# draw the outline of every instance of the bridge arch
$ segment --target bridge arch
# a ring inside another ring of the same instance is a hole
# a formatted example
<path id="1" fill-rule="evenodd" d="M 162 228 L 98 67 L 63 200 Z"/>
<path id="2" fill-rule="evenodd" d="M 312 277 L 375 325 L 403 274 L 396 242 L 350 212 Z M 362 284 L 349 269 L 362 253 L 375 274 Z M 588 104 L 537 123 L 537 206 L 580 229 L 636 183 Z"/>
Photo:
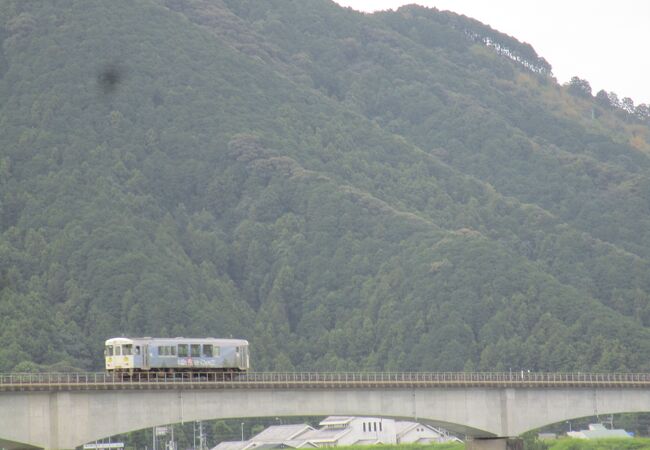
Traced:
<path id="1" fill-rule="evenodd" d="M 438 407 L 433 410 L 425 402 L 432 397 L 421 389 L 347 389 L 341 390 L 319 389 L 229 390 L 127 391 L 107 391 L 104 399 L 93 399 L 102 406 L 94 408 L 92 415 L 99 414 L 103 411 L 117 411 L 117 417 L 86 428 L 93 432 L 78 437 L 78 444 L 108 436 L 167 424 L 206 420 L 255 417 L 319 416 L 339 415 L 389 417 L 397 419 L 414 420 L 441 426 L 454 432 L 475 436 L 496 436 L 495 432 L 486 429 L 484 417 L 467 413 L 464 405 L 456 405 L 456 394 L 442 388 L 434 397 Z"/>
<path id="2" fill-rule="evenodd" d="M 526 390 L 525 397 L 529 397 L 525 401 L 521 398 L 513 402 L 511 409 L 514 415 L 526 415 L 525 420 L 520 420 L 517 428 L 517 435 L 553 424 L 581 418 L 601 415 L 650 412 L 650 391 L 643 389 L 610 388 L 606 389 L 572 388 L 570 389 L 546 389 L 536 393 L 535 390 Z M 536 404 L 535 414 L 527 413 L 531 404 Z M 524 396 L 524 392 L 520 392 L 519 397 Z"/>

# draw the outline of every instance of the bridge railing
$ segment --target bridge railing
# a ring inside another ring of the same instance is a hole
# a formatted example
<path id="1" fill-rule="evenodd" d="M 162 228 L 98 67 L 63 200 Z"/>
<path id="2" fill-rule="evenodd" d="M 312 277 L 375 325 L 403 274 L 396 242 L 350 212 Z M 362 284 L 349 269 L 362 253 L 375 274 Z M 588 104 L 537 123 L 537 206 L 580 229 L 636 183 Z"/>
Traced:
<path id="1" fill-rule="evenodd" d="M 99 372 L 83 373 L 0 373 L 0 388 L 37 386 L 66 387 L 70 386 L 96 388 L 113 386 L 144 385 L 160 384 L 165 385 L 222 385 L 259 387 L 284 385 L 305 386 L 331 385 L 339 387 L 352 386 L 402 386 L 406 384 L 417 386 L 543 386 L 550 387 L 557 386 L 650 385 L 650 373 L 592 373 L 584 372 L 562 373 L 548 373 L 521 371 L 507 372 L 331 372 L 327 373 L 307 372 L 269 372 L 223 373 L 206 372 L 190 373 L 159 373 L 137 372 L 132 374 Z"/>

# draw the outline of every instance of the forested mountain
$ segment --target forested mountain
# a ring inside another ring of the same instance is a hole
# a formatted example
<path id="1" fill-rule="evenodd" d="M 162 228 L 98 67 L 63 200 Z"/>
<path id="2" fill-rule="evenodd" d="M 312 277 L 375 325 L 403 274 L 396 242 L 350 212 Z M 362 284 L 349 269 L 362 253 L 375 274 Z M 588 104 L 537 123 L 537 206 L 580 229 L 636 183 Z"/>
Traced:
<path id="1" fill-rule="evenodd" d="M 54 2 L 4 0 L 0 10 L 0 371 L 102 369 L 102 340 L 119 335 L 182 336 L 232 336 L 250 339 L 254 370 L 274 370 L 650 370 L 650 124 L 645 105 L 620 107 L 611 94 L 592 96 L 584 79 L 561 87 L 552 76 L 551 65 L 529 46 L 467 17 L 415 6 L 369 15 L 340 7 L 329 0 L 58 0 Z"/>

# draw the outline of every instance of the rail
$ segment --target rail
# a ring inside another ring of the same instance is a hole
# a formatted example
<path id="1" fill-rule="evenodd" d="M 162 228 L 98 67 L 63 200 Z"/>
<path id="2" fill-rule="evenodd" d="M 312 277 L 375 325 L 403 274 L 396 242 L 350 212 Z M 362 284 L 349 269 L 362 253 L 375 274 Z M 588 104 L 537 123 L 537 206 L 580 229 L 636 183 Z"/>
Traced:
<path id="1" fill-rule="evenodd" d="M 650 388 L 650 373 L 581 373 L 495 372 L 403 372 L 341 372 L 323 373 L 307 372 L 222 374 L 209 372 L 187 373 L 148 373 L 120 374 L 102 373 L 0 373 L 0 391 L 47 390 L 169 389 L 294 389 L 399 388 L 466 387 L 559 388 L 565 387 L 588 388 Z"/>

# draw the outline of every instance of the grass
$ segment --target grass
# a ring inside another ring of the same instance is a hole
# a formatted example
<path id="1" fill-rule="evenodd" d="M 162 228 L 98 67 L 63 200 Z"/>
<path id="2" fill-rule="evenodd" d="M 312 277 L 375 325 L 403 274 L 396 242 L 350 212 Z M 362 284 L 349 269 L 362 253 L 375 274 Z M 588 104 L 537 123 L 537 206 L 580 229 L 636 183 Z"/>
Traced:
<path id="1" fill-rule="evenodd" d="M 466 446 L 462 443 L 442 443 L 440 444 L 386 444 L 363 446 L 337 446 L 335 450 L 357 450 L 361 449 L 368 450 L 464 450 Z"/>
<path id="2" fill-rule="evenodd" d="M 549 450 L 650 450 L 650 438 L 616 439 L 608 439 L 586 440 L 579 439 L 563 438 L 556 441 L 546 441 L 549 445 Z"/>
<path id="3" fill-rule="evenodd" d="M 650 450 L 650 438 L 616 439 L 582 440 L 583 439 L 562 438 L 552 441 L 544 441 L 548 446 L 548 450 Z M 461 443 L 447 443 L 443 444 L 410 444 L 398 445 L 394 444 L 362 446 L 354 446 L 336 447 L 337 450 L 358 450 L 362 449 L 367 450 L 465 450 L 465 445 Z"/>

